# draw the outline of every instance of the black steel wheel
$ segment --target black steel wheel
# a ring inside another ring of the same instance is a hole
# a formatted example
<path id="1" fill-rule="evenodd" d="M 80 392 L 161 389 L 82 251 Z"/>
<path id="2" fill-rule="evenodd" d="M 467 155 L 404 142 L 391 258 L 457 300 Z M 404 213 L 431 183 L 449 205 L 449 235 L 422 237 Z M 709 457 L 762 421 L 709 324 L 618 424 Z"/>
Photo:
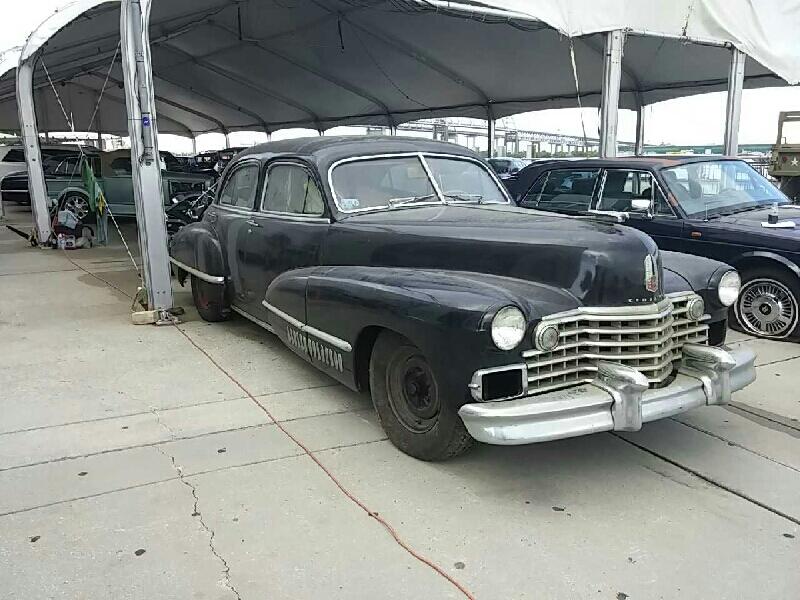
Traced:
<path id="1" fill-rule="evenodd" d="M 206 282 L 197 277 L 192 274 L 191 281 L 192 295 L 195 306 L 202 319 L 211 322 L 217 322 L 227 320 L 230 316 L 231 312 L 226 292 L 226 286 Z"/>
<path id="2" fill-rule="evenodd" d="M 441 399 L 438 380 L 428 361 L 419 349 L 405 338 L 394 333 L 386 331 L 379 335 L 373 348 L 370 364 L 370 386 L 373 403 L 382 425 L 392 443 L 405 453 L 422 460 L 435 461 L 454 457 L 466 451 L 473 442 L 455 409 Z"/>
<path id="3" fill-rule="evenodd" d="M 734 316 L 739 327 L 743 332 L 760 337 L 771 339 L 785 339 L 797 336 L 798 330 L 800 287 L 797 277 L 773 268 L 744 273 L 742 289 L 734 306 Z"/>

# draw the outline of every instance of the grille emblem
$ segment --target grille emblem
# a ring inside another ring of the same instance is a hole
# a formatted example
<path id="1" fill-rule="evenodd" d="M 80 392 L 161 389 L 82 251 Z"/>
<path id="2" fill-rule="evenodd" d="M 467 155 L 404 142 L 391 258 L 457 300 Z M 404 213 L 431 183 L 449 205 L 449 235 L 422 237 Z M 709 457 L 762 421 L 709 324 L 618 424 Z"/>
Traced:
<path id="1" fill-rule="evenodd" d="M 658 291 L 659 283 L 657 270 L 655 261 L 652 256 L 648 254 L 645 258 L 644 263 L 644 282 L 645 288 L 648 292 L 655 293 Z"/>

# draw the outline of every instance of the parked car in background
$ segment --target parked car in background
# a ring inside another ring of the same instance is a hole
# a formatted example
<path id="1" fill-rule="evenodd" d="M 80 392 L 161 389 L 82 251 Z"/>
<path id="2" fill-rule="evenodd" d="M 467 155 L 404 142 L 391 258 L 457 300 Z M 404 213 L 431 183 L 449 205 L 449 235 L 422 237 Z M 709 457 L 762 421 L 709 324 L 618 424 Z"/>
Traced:
<path id="1" fill-rule="evenodd" d="M 525 444 L 609 430 L 638 430 L 643 422 L 669 416 L 699 405 L 727 403 L 731 393 L 755 379 L 752 351 L 724 349 L 727 311 L 738 293 L 738 276 L 731 267 L 716 261 L 659 250 L 651 238 L 638 231 L 596 218 L 573 217 L 515 208 L 497 176 L 476 153 L 454 144 L 409 138 L 363 136 L 295 139 L 259 145 L 239 154 L 224 171 L 215 199 L 198 222 L 185 226 L 171 238 L 170 254 L 181 284 L 190 276 L 193 299 L 202 319 L 220 322 L 236 312 L 277 335 L 294 353 L 352 389 L 368 391 L 387 436 L 402 451 L 425 460 L 444 459 L 466 451 L 473 439 L 495 444 Z"/>
<path id="2" fill-rule="evenodd" d="M 493 157 L 488 159 L 488 162 L 499 177 L 506 184 L 516 178 L 518 172 L 522 170 L 528 163 L 522 159 L 513 157 Z"/>
<path id="3" fill-rule="evenodd" d="M 800 328 L 798 323 L 800 296 L 800 228 L 800 209 L 769 181 L 742 160 L 716 157 L 644 157 L 640 158 L 592 159 L 538 163 L 522 170 L 511 192 L 521 207 L 578 215 L 601 213 L 628 213 L 627 224 L 645 232 L 653 238 L 661 249 L 688 253 L 723 261 L 737 268 L 742 276 L 742 291 L 731 311 L 732 321 L 738 329 L 757 336 L 773 339 L 798 339 Z M 781 225 L 769 223 L 772 212 Z"/>
<path id="4" fill-rule="evenodd" d="M 63 194 L 67 197 L 65 205 L 81 219 L 87 215 L 90 207 L 87 194 L 83 186 L 80 161 L 89 161 L 106 197 L 111 212 L 116 216 L 135 216 L 135 209 L 132 180 L 132 170 L 130 150 L 119 150 L 100 153 L 96 151 L 64 155 L 54 155 L 43 159 L 48 196 L 53 199 L 60 198 Z M 176 160 L 167 153 L 161 155 L 163 196 L 165 206 L 170 205 L 172 199 L 178 195 L 206 191 L 214 180 L 210 177 L 199 174 L 173 171 L 168 168 Z M 30 203 L 27 173 L 8 176 L 0 184 L 4 200 L 8 199 Z"/>
<path id="5" fill-rule="evenodd" d="M 194 158 L 191 171 L 215 176 L 219 176 L 230 161 L 237 153 L 245 149 L 245 147 L 231 147 L 221 150 L 209 151 L 197 154 Z"/>
<path id="6" fill-rule="evenodd" d="M 23 147 L 19 145 L 11 145 L 7 146 L 0 146 L 0 184 L 7 175 L 27 173 L 27 165 Z M 46 170 L 54 168 L 64 158 L 80 154 L 82 148 L 84 152 L 96 152 L 95 147 L 81 147 L 73 145 L 44 144 L 40 149 L 43 163 Z M 29 202 L 27 191 L 27 183 L 19 189 L 9 189 L 4 198 L 5 200 L 21 202 Z"/>

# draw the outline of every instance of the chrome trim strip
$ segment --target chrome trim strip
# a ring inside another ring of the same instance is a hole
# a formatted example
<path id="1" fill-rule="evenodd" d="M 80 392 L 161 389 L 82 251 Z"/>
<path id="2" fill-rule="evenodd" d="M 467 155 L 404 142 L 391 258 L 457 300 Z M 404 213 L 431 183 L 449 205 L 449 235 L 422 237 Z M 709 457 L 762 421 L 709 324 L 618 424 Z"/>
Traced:
<path id="1" fill-rule="evenodd" d="M 425 162 L 423 157 L 448 158 L 472 162 L 485 170 L 497 186 L 501 194 L 505 199 L 506 203 L 491 203 L 502 205 L 514 205 L 506 188 L 491 168 L 481 161 L 469 156 L 445 153 L 410 151 L 406 152 L 389 153 L 349 157 L 336 161 L 328 168 L 327 179 L 331 195 L 337 210 L 344 214 L 353 214 L 389 208 L 388 206 L 378 206 L 348 210 L 344 210 L 339 203 L 339 199 L 334 186 L 332 176 L 336 167 L 347 163 L 392 158 L 404 158 L 413 157 L 419 159 L 430 178 L 429 168 Z M 416 206 L 446 205 L 441 195 L 440 199 L 434 202 L 420 202 L 412 205 Z M 437 191 L 437 186 L 433 178 L 431 184 L 434 190 Z"/>
<path id="2" fill-rule="evenodd" d="M 348 342 L 311 326 L 307 325 L 264 300 L 262 304 L 265 308 L 297 329 L 303 332 L 311 335 L 343 351 L 348 352 L 352 352 L 352 345 Z"/>
<path id="3" fill-rule="evenodd" d="M 193 268 L 170 256 L 169 260 L 178 267 L 208 283 L 219 285 L 223 285 L 225 282 L 225 277 L 219 276 L 213 276 Z"/>
<path id="4" fill-rule="evenodd" d="M 232 310 L 241 316 L 260 326 L 270 332 L 274 334 L 274 330 L 270 324 L 255 317 L 233 305 L 231 305 L 231 311 Z"/>
<path id="5" fill-rule="evenodd" d="M 282 311 L 276 307 L 263 300 L 262 305 L 268 310 L 294 327 L 301 330 L 305 327 L 304 323 Z"/>

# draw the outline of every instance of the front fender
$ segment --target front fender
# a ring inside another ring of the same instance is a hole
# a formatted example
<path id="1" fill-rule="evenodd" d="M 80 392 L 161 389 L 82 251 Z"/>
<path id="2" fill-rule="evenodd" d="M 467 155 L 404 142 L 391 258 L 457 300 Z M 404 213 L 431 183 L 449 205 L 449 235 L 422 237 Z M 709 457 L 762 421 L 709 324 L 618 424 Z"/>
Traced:
<path id="1" fill-rule="evenodd" d="M 491 318 L 499 308 L 512 304 L 517 306 L 528 316 L 529 334 L 542 316 L 575 308 L 581 303 L 568 292 L 545 285 L 503 277 L 474 273 L 401 268 L 341 266 L 301 269 L 284 274 L 274 280 L 267 292 L 267 303 L 297 321 L 301 315 L 297 310 L 300 290 L 305 290 L 306 299 L 304 324 L 318 334 L 310 336 L 331 346 L 338 353 L 332 366 L 328 356 L 314 363 L 350 386 L 356 388 L 355 359 L 362 333 L 369 328 L 389 329 L 404 336 L 421 350 L 437 373 L 447 398 L 457 407 L 467 401 L 467 386 L 474 370 L 521 361 L 521 351 L 533 347 L 528 334 L 518 348 L 508 352 L 499 350 L 493 345 L 489 331 Z M 274 330 L 291 345 L 296 345 L 297 336 L 287 330 L 286 319 L 277 314 L 277 321 L 271 321 Z"/>
<path id="2" fill-rule="evenodd" d="M 221 246 L 212 227 L 207 223 L 201 221 L 184 226 L 171 238 L 169 252 L 171 261 L 178 267 L 210 283 L 224 284 L 227 274 Z"/>
<path id="3" fill-rule="evenodd" d="M 777 253 L 769 251 L 760 250 L 758 251 L 751 251 L 744 253 L 734 261 L 734 265 L 745 260 L 752 258 L 757 258 L 775 262 L 787 268 L 797 276 L 800 277 L 800 267 L 792 261 Z"/>
<path id="4" fill-rule="evenodd" d="M 717 291 L 719 280 L 725 272 L 734 269 L 729 265 L 719 261 L 693 255 L 668 251 L 660 251 L 664 273 L 664 293 L 670 293 L 692 291 L 700 295 L 704 301 L 712 322 L 727 319 L 728 309 L 719 302 Z"/>

